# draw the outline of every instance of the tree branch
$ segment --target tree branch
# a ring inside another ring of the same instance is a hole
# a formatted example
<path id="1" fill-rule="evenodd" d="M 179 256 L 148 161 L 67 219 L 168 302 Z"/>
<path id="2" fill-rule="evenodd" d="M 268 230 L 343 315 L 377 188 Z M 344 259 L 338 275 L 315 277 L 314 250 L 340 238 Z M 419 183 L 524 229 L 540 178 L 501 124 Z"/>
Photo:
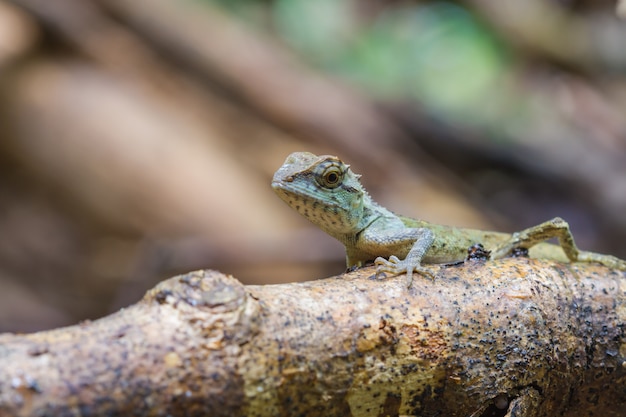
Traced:
<path id="1" fill-rule="evenodd" d="M 108 317 L 66 328 L 26 335 L 0 334 L 0 416 L 58 415 L 285 416 L 388 416 L 409 415 L 432 416 L 539 416 L 624 415 L 626 408 L 623 323 L 626 316 L 626 274 L 591 265 L 570 265 L 520 258 L 489 262 L 475 261 L 440 268 L 437 280 L 417 279 L 409 290 L 403 277 L 374 280 L 371 267 L 337 277 L 305 283 L 246 287 L 236 280 L 213 271 L 199 271 L 169 279 L 148 292 L 141 302 Z"/>

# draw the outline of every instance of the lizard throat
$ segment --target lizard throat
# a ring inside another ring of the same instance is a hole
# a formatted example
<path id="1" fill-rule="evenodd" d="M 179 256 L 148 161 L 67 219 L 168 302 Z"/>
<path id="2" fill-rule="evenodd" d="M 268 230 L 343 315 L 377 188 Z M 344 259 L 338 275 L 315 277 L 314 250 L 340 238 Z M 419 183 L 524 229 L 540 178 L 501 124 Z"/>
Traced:
<path id="1" fill-rule="evenodd" d="M 279 182 L 273 182 L 272 186 L 277 195 L 291 207 L 297 211 L 303 216 L 329 234 L 337 238 L 347 233 L 353 233 L 358 229 L 363 211 L 346 201 L 345 207 L 340 203 L 335 202 L 328 199 L 318 198 L 297 190 L 295 191 Z"/>

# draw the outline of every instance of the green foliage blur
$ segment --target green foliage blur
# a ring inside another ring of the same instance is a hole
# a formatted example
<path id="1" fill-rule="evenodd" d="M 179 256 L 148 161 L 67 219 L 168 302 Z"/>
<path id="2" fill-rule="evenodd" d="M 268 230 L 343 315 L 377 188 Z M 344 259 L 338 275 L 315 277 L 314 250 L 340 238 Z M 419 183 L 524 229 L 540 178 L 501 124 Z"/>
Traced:
<path id="1" fill-rule="evenodd" d="M 531 101 L 509 78 L 511 68 L 507 51 L 492 34 L 469 10 L 458 4 L 442 1 L 422 3 L 392 3 L 376 10 L 369 10 L 360 2 L 349 0 L 277 0 L 270 2 L 246 0 L 204 0 L 220 6 L 261 29 L 271 32 L 310 63 L 329 73 L 342 77 L 380 100 L 408 102 L 415 102 L 435 116 L 457 124 L 473 125 L 491 131 L 501 138 L 527 125 Z"/>

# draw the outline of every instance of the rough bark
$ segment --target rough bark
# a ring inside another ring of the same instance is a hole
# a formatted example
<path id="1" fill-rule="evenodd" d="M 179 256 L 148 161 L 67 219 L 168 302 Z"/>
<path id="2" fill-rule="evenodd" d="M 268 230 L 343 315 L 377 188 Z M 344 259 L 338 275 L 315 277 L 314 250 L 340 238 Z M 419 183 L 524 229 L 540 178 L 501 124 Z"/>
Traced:
<path id="1" fill-rule="evenodd" d="M 591 265 L 569 265 L 519 258 L 491 262 L 469 261 L 462 265 L 441 267 L 437 280 L 417 279 L 409 290 L 403 278 L 374 279 L 372 267 L 336 277 L 306 283 L 245 287 L 234 278 L 212 271 L 199 271 L 169 279 L 148 292 L 140 302 L 106 318 L 61 329 L 25 335 L 0 334 L 0 416 L 148 415 L 189 416 L 408 416 L 620 416 L 626 414 L 624 320 L 626 316 L 626 274 Z"/>

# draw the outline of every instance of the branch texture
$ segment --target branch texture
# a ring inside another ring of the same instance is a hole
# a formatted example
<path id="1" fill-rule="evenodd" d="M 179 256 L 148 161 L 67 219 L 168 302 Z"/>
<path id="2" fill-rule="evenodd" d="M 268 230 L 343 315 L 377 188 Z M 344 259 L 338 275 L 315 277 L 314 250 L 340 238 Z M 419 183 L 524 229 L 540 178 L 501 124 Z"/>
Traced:
<path id="1" fill-rule="evenodd" d="M 487 262 L 471 260 L 461 265 L 441 267 L 436 280 L 416 279 L 411 289 L 406 288 L 404 276 L 377 280 L 369 267 L 337 277 L 305 283 L 262 286 L 244 286 L 235 279 L 212 271 L 199 271 L 169 279 L 148 292 L 141 302 L 103 319 L 66 328 L 26 335 L 0 334 L 0 416 L 150 415 L 163 416 L 544 416 L 622 416 L 626 414 L 624 322 L 626 315 L 626 274 L 591 265 L 571 265 L 521 258 Z"/>

